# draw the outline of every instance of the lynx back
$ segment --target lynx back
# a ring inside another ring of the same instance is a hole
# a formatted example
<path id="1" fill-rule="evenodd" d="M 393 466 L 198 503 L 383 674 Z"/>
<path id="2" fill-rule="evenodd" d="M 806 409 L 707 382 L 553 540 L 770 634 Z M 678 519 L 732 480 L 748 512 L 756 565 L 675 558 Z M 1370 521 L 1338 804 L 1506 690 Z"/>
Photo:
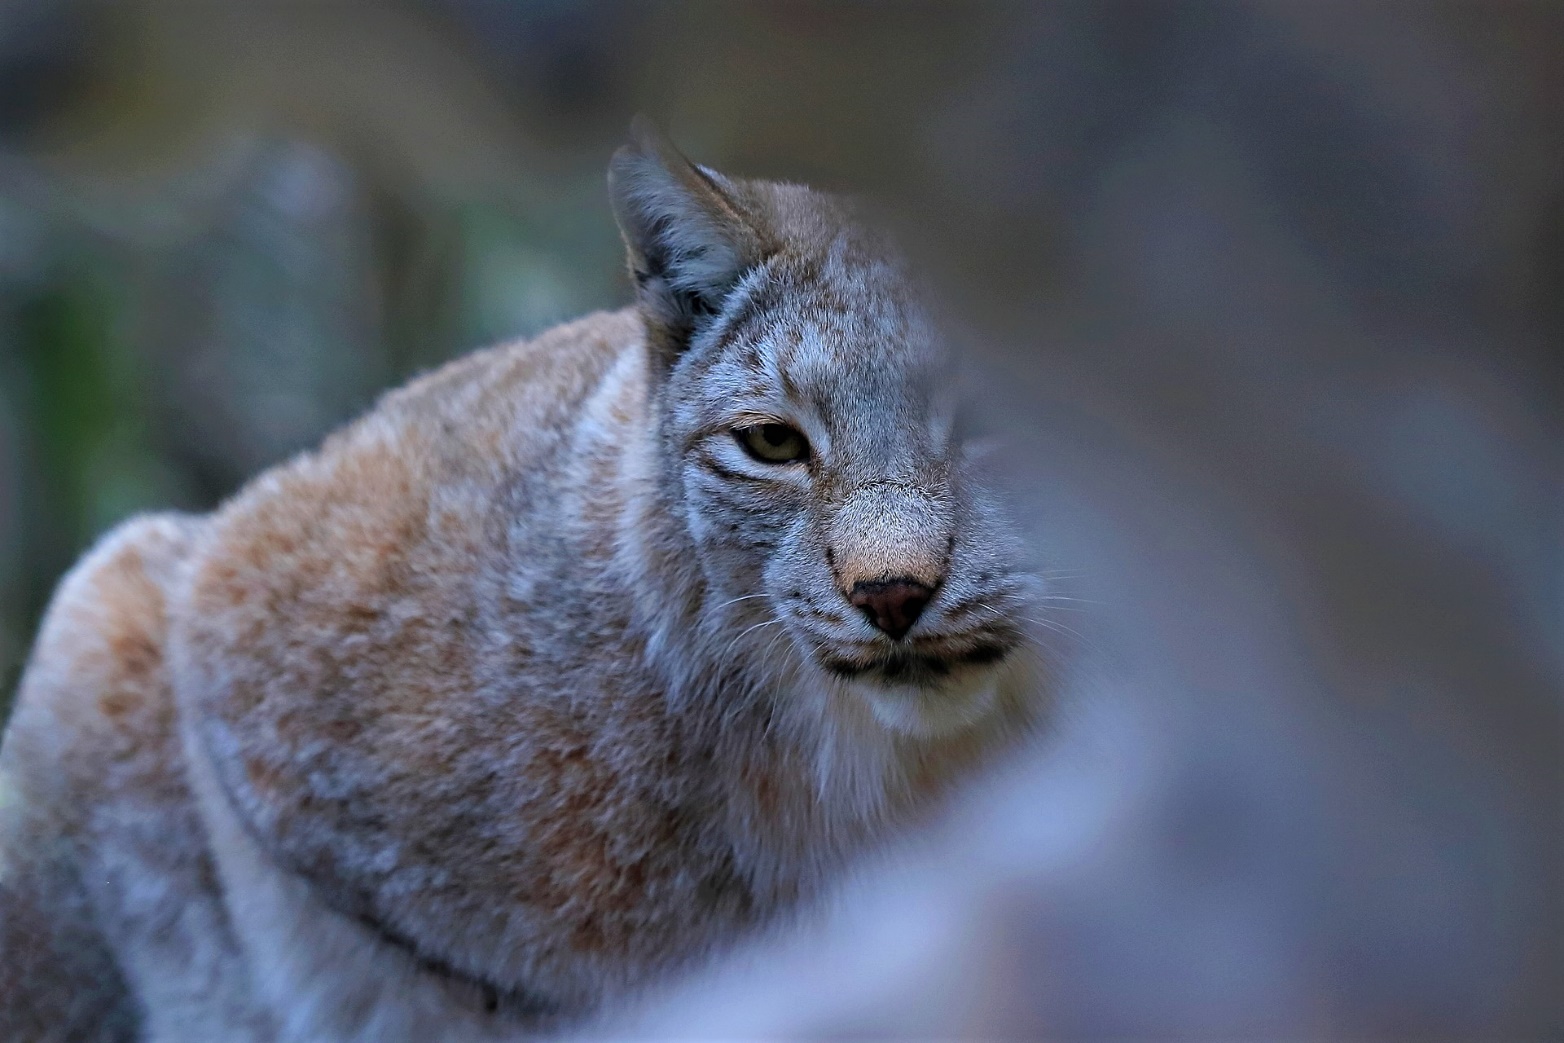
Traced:
<path id="1" fill-rule="evenodd" d="M 49 991 L 0 988 L 0 1027 L 43 1024 L 74 981 L 119 1023 L 163 1040 L 491 1038 L 577 1019 L 704 957 L 818 892 L 852 855 L 912 820 L 945 789 L 1037 722 L 1047 678 L 1029 627 L 1021 548 L 959 434 L 951 363 L 903 260 L 844 200 L 794 185 L 736 179 L 690 163 L 642 124 L 610 164 L 610 197 L 625 240 L 638 302 L 463 359 L 398 391 L 316 450 L 258 478 L 211 517 L 134 523 L 79 566 L 52 606 L 1 755 L 7 852 L 49 852 L 10 860 L 0 886 L 0 932 L 9 948 L 24 929 Z"/>

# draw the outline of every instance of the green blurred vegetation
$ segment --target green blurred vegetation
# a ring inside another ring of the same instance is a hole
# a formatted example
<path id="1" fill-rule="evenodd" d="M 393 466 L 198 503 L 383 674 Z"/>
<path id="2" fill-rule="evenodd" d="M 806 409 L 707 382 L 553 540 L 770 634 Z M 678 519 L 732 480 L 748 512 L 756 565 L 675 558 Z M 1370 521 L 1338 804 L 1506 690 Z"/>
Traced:
<path id="1" fill-rule="evenodd" d="M 137 512 L 211 509 L 253 474 L 309 446 L 409 376 L 486 342 L 527 334 L 625 298 L 618 240 L 602 194 L 609 132 L 560 150 L 535 147 L 518 129 L 514 108 L 546 115 L 560 106 L 509 85 L 471 54 L 452 64 L 462 27 L 418 16 L 395 4 L 355 4 L 311 10 L 278 4 L 228 10 L 151 2 L 110 6 L 66 2 L 0 10 L 0 539 L 0 720 L 9 702 L 33 633 L 61 574 L 103 533 Z M 294 59 L 308 47 L 328 59 L 307 67 Z M 627 116 L 615 105 L 615 137 Z"/>
<path id="2" fill-rule="evenodd" d="M 21 509 L 11 523 L 9 555 L 13 564 L 2 573 L 10 589 L 0 642 L 0 683 L 9 690 L 19 664 L 21 644 L 44 606 L 55 578 L 99 533 L 128 516 L 151 507 L 182 505 L 177 483 L 161 464 L 144 411 L 145 378 L 135 353 L 125 350 L 124 301 L 92 257 L 77 257 L 47 275 L 42 284 L 13 303 L 12 337 L 16 354 L 7 368 L 3 408 L 11 413 L 11 430 L 22 433 L 19 473 L 11 476 L 9 494 Z"/>
<path id="3" fill-rule="evenodd" d="M 872 169 L 886 142 L 914 125 L 862 118 L 890 98 L 931 92 L 931 28 L 960 26 L 970 38 L 979 22 L 933 6 L 851 10 L 830 5 L 610 4 L 556 0 L 528 5 L 482 0 L 341 0 L 328 4 L 57 0 L 19 0 L 0 9 L 0 713 L 11 695 L 31 636 L 57 579 L 102 532 L 141 510 L 209 510 L 255 473 L 310 445 L 409 376 L 469 349 L 626 301 L 620 245 L 604 196 L 604 169 L 633 112 L 644 107 L 667 120 L 691 153 L 749 170 L 823 179 L 844 164 Z M 843 77 L 853 82 L 859 108 L 838 108 Z M 835 110 L 837 127 L 824 131 L 815 117 Z"/>
<path id="4" fill-rule="evenodd" d="M 0 471 L 0 536 L 0 708 L 9 700 L 32 632 L 57 579 L 96 538 L 127 517 L 149 510 L 207 510 L 255 470 L 307 445 L 369 404 L 378 392 L 471 346 L 530 332 L 615 300 L 618 244 L 611 230 L 585 216 L 597 203 L 597 177 L 545 213 L 495 199 L 345 201 L 336 247 L 317 243 L 318 227 L 279 227 L 253 237 L 221 226 L 182 244 L 127 258 L 123 242 L 73 248 L 25 283 L 4 285 L 6 359 L 0 370 L 0 409 L 12 466 Z M 198 319 L 167 316 L 182 289 Z M 180 278 L 194 252 L 200 271 L 190 283 Z M 216 356 L 204 374 L 178 371 Z M 192 391 L 209 396 L 205 410 L 184 395 Z"/>
<path id="5" fill-rule="evenodd" d="M 133 512 L 170 501 L 172 490 L 157 460 L 144 410 L 147 390 L 134 353 L 124 351 L 121 325 L 124 303 L 117 299 L 112 285 L 87 266 L 71 272 L 21 304 L 17 323 L 22 365 L 31 378 L 22 408 L 31 420 L 40 466 L 55 479 L 35 509 L 55 521 L 50 527 L 64 543 L 77 547 Z"/>
<path id="6" fill-rule="evenodd" d="M 257 472 L 309 446 L 407 377 L 464 351 L 628 300 L 619 241 L 604 197 L 604 167 L 634 111 L 650 111 L 692 155 L 745 172 L 878 191 L 923 168 L 927 191 L 948 194 L 948 156 L 928 144 L 953 83 L 981 81 L 987 58 L 1026 4 L 602 3 L 585 0 L 334 0 L 330 3 L 19 0 L 0 6 L 0 706 L 9 698 L 38 618 L 58 577 L 103 531 L 140 510 L 208 510 Z M 986 253 L 1002 231 L 1046 266 L 1051 256 L 1037 230 L 986 199 L 977 208 L 917 207 Z M 1024 266 L 1002 266 L 1016 283 L 1036 287 Z"/>
<path id="7" fill-rule="evenodd" d="M 628 299 L 602 175 L 632 113 L 646 110 L 694 157 L 726 170 L 869 193 L 950 297 L 962 340 L 991 367 L 987 409 L 1023 451 L 1030 538 L 1091 574 L 1092 606 L 1130 651 L 1101 694 L 1132 707 L 1087 754 L 1094 773 L 1077 785 L 1042 775 L 1029 822 L 995 817 L 1009 844 L 1037 844 L 1045 876 L 1089 848 L 1101 870 L 1006 885 L 997 1007 L 996 1035 L 1394 1037 L 1560 1038 L 1557 826 L 1559 818 L 1559 377 L 1564 328 L 1564 6 L 1459 4 L 709 0 L 658 4 L 560 0 L 10 0 L 0 3 L 0 705 L 7 700 L 49 591 L 96 535 L 137 510 L 205 509 L 414 373 L 470 348 Z"/>

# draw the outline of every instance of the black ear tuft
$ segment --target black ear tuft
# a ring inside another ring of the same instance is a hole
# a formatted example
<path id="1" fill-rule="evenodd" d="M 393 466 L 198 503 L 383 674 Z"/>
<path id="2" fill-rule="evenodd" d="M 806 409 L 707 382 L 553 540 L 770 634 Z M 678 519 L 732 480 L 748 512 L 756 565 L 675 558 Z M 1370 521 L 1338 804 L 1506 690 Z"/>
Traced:
<path id="1" fill-rule="evenodd" d="M 631 126 L 631 142 L 617 151 L 610 164 L 608 178 L 612 205 L 627 248 L 631 271 L 656 349 L 664 356 L 660 361 L 670 364 L 702 320 L 720 311 L 725 298 L 745 272 L 765 257 L 764 243 L 755 219 L 744 211 L 725 178 L 715 172 L 695 166 L 666 141 L 644 117 L 637 116 Z"/>

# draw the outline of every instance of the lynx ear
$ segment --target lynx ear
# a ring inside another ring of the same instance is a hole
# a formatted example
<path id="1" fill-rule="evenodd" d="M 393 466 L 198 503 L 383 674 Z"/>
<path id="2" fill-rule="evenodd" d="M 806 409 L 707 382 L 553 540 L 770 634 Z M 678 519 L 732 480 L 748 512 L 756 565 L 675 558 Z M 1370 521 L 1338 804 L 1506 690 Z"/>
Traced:
<path id="1" fill-rule="evenodd" d="M 655 361 L 669 367 L 702 321 L 720 311 L 725 298 L 747 270 L 764 259 L 767 249 L 757 221 L 741 207 L 729 182 L 719 174 L 690 163 L 643 117 L 637 116 L 631 126 L 631 142 L 616 152 L 609 166 L 608 180 L 613 209 L 625 242 L 641 308 L 647 320 Z"/>

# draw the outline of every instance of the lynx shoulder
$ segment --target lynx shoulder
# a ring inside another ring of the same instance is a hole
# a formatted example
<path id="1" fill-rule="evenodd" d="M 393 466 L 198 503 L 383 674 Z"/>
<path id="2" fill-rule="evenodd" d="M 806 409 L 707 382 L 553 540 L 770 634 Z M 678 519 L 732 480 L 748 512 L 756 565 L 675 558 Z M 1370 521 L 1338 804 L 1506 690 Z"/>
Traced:
<path id="1" fill-rule="evenodd" d="M 315 451 L 260 477 L 211 517 L 142 519 L 113 534 L 62 584 L 36 646 L 0 756 L 0 946 L 33 960 L 0 984 L 0 1038 L 79 1038 L 371 1040 L 486 1037 L 577 1020 L 712 952 L 816 893 L 854 852 L 888 834 L 1037 717 L 1045 681 L 1024 611 L 1031 588 L 1003 513 L 957 438 L 947 358 L 894 249 L 858 223 L 848 202 L 797 186 L 735 179 L 692 164 L 641 125 L 610 166 L 610 196 L 627 245 L 637 304 L 463 359 L 402 389 Z"/>

